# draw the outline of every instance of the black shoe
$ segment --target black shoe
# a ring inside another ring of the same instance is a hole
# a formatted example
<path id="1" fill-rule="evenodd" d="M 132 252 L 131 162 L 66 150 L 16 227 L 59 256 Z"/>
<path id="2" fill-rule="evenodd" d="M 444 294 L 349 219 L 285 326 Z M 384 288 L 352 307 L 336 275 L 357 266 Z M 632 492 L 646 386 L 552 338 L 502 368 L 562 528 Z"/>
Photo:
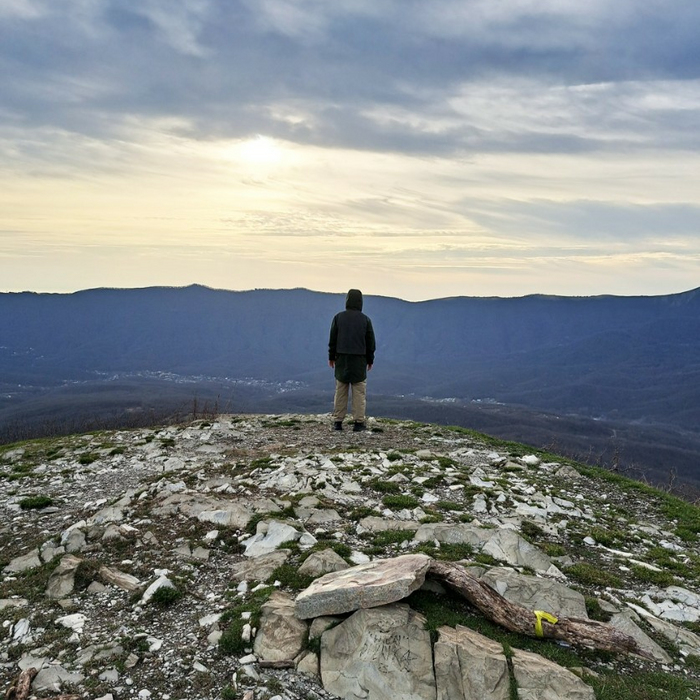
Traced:
<path id="1" fill-rule="evenodd" d="M 359 422 L 355 421 L 353 427 L 353 432 L 361 432 L 366 430 L 366 426 L 364 422 Z"/>
<path id="2" fill-rule="evenodd" d="M 338 431 L 342 431 L 343 429 L 343 425 L 342 421 L 335 421 L 334 423 L 333 430 Z"/>

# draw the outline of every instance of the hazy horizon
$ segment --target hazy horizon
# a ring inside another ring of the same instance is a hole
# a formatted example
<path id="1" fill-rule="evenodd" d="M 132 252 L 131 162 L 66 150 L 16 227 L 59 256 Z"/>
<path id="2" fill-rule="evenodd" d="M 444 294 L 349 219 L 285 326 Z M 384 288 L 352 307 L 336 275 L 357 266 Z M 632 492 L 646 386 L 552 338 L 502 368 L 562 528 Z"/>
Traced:
<path id="1" fill-rule="evenodd" d="M 177 285 L 152 285 L 128 287 L 104 286 L 93 287 L 64 291 L 32 290 L 28 289 L 20 290 L 0 290 L 0 293 L 13 294 L 44 294 L 67 295 L 103 290 L 113 290 L 117 291 L 128 290 L 165 289 L 185 289 L 191 287 L 200 287 L 214 291 L 241 293 L 261 291 L 294 291 L 299 290 L 322 294 L 334 294 L 343 296 L 347 293 L 347 289 L 322 290 L 303 286 L 289 287 L 258 287 L 237 289 L 211 286 L 203 283 L 194 282 L 189 284 Z M 579 295 L 549 294 L 541 292 L 519 295 L 496 295 L 458 294 L 439 297 L 408 298 L 391 294 L 376 294 L 362 290 L 364 297 L 376 297 L 391 298 L 412 303 L 416 303 L 453 298 L 488 298 L 515 299 L 532 296 L 540 296 L 569 298 L 620 297 L 646 297 L 673 296 L 685 294 L 700 290 L 700 286 L 693 288 L 659 294 L 608 294 L 604 293 L 596 294 Z"/>

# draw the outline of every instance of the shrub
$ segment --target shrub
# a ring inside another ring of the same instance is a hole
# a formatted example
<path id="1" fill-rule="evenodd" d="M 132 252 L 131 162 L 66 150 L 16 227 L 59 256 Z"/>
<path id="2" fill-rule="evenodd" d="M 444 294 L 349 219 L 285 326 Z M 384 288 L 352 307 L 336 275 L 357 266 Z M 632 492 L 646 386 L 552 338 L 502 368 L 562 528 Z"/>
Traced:
<path id="1" fill-rule="evenodd" d="M 24 510 L 35 509 L 41 509 L 49 506 L 53 504 L 53 500 L 51 497 L 43 495 L 37 495 L 24 498 L 19 503 L 20 508 Z"/>
<path id="2" fill-rule="evenodd" d="M 162 586 L 156 590 L 151 598 L 152 602 L 159 606 L 164 608 L 169 607 L 176 603 L 183 595 L 179 589 L 169 586 Z"/>
<path id="3" fill-rule="evenodd" d="M 565 573 L 585 585 L 608 587 L 620 587 L 622 583 L 619 577 L 603 570 L 597 566 L 584 562 L 579 562 L 566 569 Z"/>
<path id="4" fill-rule="evenodd" d="M 653 584 L 663 588 L 674 584 L 674 577 L 669 571 L 658 571 L 642 566 L 634 565 L 630 568 L 632 572 L 637 579 L 645 583 Z"/>

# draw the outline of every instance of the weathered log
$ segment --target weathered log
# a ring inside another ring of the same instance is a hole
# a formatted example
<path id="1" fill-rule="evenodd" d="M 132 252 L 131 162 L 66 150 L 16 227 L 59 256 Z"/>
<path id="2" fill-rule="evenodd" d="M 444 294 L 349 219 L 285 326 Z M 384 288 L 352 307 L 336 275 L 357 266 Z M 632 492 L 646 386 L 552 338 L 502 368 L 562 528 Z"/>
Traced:
<path id="1" fill-rule="evenodd" d="M 450 562 L 432 561 L 428 574 L 443 582 L 450 588 L 460 594 L 489 619 L 508 630 L 529 636 L 561 640 L 573 645 L 618 653 L 623 652 L 631 653 L 649 659 L 654 659 L 651 655 L 640 647 L 635 639 L 615 628 L 602 622 L 586 619 L 559 617 L 554 625 L 544 618 L 539 621 L 534 612 L 507 600 L 496 591 L 470 574 L 463 566 Z M 541 635 L 536 632 L 538 626 L 541 630 Z"/>
<path id="2" fill-rule="evenodd" d="M 25 670 L 20 673 L 16 681 L 7 691 L 5 695 L 5 700 L 27 700 L 30 694 L 31 684 L 38 671 L 37 669 L 32 667 Z"/>
<path id="3" fill-rule="evenodd" d="M 30 697 L 32 681 L 39 672 L 36 668 L 32 667 L 25 670 L 20 673 L 17 680 L 5 693 L 5 700 L 26 700 Z M 73 694 L 64 694 L 57 696 L 51 696 L 51 698 L 41 698 L 38 700 L 81 700 L 81 696 Z"/>

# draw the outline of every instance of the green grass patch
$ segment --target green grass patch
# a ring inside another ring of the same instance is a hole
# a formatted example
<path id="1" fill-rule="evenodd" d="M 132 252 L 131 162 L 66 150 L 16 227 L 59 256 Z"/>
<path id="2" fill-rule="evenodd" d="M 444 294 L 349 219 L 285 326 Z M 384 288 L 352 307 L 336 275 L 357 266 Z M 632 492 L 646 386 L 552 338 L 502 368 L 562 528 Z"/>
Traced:
<path id="1" fill-rule="evenodd" d="M 261 468 L 270 468 L 272 465 L 272 459 L 269 457 L 265 457 L 263 458 L 259 458 L 255 459 L 250 463 L 250 467 L 254 469 Z"/>
<path id="2" fill-rule="evenodd" d="M 535 523 L 531 521 L 523 520 L 521 527 L 521 534 L 529 540 L 536 541 L 545 536 L 545 532 L 540 526 Z"/>
<path id="3" fill-rule="evenodd" d="M 51 497 L 43 495 L 36 495 L 24 498 L 19 501 L 19 505 L 22 510 L 41 509 L 51 506 L 54 502 Z"/>
<path id="4" fill-rule="evenodd" d="M 244 627 L 248 622 L 253 628 L 259 628 L 260 624 L 262 606 L 271 595 L 274 589 L 270 587 L 250 595 L 248 599 L 226 610 L 221 619 L 222 623 L 227 625 L 219 642 L 219 648 L 225 655 L 242 655 L 246 649 L 252 647 L 252 641 L 244 642 L 241 635 Z M 244 612 L 252 614 L 249 620 L 244 620 L 241 616 Z"/>
<path id="5" fill-rule="evenodd" d="M 435 505 L 438 509 L 446 511 L 460 511 L 460 512 L 464 510 L 464 505 L 458 502 L 446 500 L 440 500 Z"/>
<path id="6" fill-rule="evenodd" d="M 700 698 L 700 682 L 689 678 L 685 678 L 680 674 L 675 674 L 662 671 L 640 672 L 630 674 L 624 673 L 607 672 L 596 678 L 591 678 L 587 681 L 595 690 L 597 700 L 689 700 L 693 698 Z"/>
<path id="7" fill-rule="evenodd" d="M 385 481 L 378 479 L 373 479 L 368 482 L 368 486 L 377 491 L 384 493 L 399 493 L 401 489 L 399 484 L 394 482 L 389 481 Z"/>
<path id="8" fill-rule="evenodd" d="M 91 464 L 96 461 L 99 457 L 99 455 L 92 453 L 85 453 L 80 455 L 78 459 L 79 464 L 83 465 L 87 465 Z"/>
<path id="9" fill-rule="evenodd" d="M 424 553 L 433 558 L 439 560 L 450 561 L 471 560 L 474 555 L 474 550 L 469 544 L 442 544 L 438 548 L 431 542 L 426 542 L 418 546 L 414 551 Z"/>
<path id="10" fill-rule="evenodd" d="M 587 613 L 590 619 L 602 622 L 608 622 L 612 618 L 612 614 L 602 609 L 599 599 L 592 596 L 585 596 L 585 604 Z"/>
<path id="11" fill-rule="evenodd" d="M 366 517 L 374 516 L 378 516 L 379 512 L 374 508 L 367 506 L 359 506 L 352 509 L 348 512 L 347 516 L 350 520 L 357 521 L 361 520 Z"/>
<path id="12" fill-rule="evenodd" d="M 652 584 L 657 586 L 663 588 L 673 585 L 675 581 L 673 574 L 665 570 L 657 571 L 638 565 L 632 565 L 631 570 L 636 579 L 644 583 Z"/>
<path id="13" fill-rule="evenodd" d="M 272 583 L 278 581 L 285 587 L 300 591 L 308 587 L 313 581 L 315 577 L 304 574 L 300 574 L 296 566 L 289 564 L 283 564 L 275 569 L 267 580 L 267 582 Z"/>
<path id="14" fill-rule="evenodd" d="M 415 534 L 416 530 L 387 530 L 375 533 L 369 533 L 369 537 L 372 539 L 372 543 L 378 547 L 386 547 L 392 545 L 398 545 L 405 541 L 411 541 Z"/>
<path id="15" fill-rule="evenodd" d="M 402 494 L 395 495 L 387 495 L 382 500 L 383 504 L 388 508 L 393 509 L 416 508 L 420 502 L 413 496 Z"/>
<path id="16" fill-rule="evenodd" d="M 598 566 L 585 562 L 580 562 L 569 567 L 565 571 L 566 574 L 580 583 L 588 586 L 609 587 L 622 587 L 622 581 L 619 576 L 605 571 Z"/>
<path id="17" fill-rule="evenodd" d="M 598 526 L 591 528 L 589 535 L 598 543 L 606 547 L 610 547 L 626 541 L 626 535 L 622 531 L 611 528 L 605 528 Z"/>

